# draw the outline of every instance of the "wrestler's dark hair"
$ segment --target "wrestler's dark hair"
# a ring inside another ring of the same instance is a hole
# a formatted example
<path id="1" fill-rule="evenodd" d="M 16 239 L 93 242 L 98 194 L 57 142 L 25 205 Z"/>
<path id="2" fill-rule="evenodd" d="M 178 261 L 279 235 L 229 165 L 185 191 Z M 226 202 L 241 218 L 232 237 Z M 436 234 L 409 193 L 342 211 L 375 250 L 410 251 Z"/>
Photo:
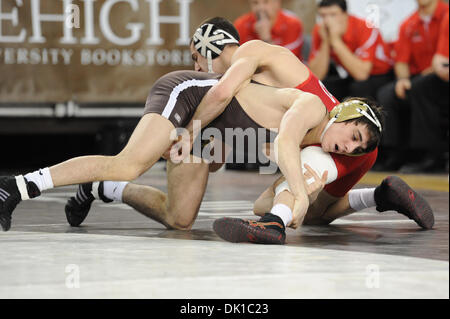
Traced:
<path id="1" fill-rule="evenodd" d="M 335 5 L 339 6 L 344 12 L 347 12 L 347 4 L 346 0 L 321 0 L 318 5 L 319 8 L 324 7 L 329 7 Z"/>
<path id="2" fill-rule="evenodd" d="M 234 27 L 233 23 L 226 19 L 222 17 L 213 17 L 202 22 L 198 27 L 199 27 L 205 24 L 212 24 L 216 27 L 225 31 L 229 33 L 238 41 L 240 41 L 240 37 L 239 33 L 235 27 Z M 230 45 L 238 45 L 236 44 L 227 44 Z M 191 38 L 191 42 L 193 41 Z"/>
<path id="3" fill-rule="evenodd" d="M 381 133 L 377 126 L 365 116 L 362 116 L 358 118 L 346 121 L 343 123 L 354 123 L 358 125 L 366 125 L 368 129 L 369 133 L 369 139 L 367 143 L 367 147 L 364 149 L 357 149 L 352 153 L 356 154 L 367 153 L 371 152 L 376 149 L 379 145 L 381 141 L 383 132 L 385 125 L 385 114 L 382 107 L 376 102 L 372 100 L 367 98 L 357 97 L 348 97 L 343 102 L 354 100 L 359 100 L 363 102 L 368 105 L 372 110 L 381 124 L 382 129 Z"/>

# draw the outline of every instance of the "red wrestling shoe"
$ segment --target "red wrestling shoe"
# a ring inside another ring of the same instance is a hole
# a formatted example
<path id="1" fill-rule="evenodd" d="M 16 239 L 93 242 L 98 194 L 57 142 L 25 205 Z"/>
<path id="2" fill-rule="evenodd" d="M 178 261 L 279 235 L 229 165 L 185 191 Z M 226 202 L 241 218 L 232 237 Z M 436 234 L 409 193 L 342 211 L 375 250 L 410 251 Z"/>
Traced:
<path id="1" fill-rule="evenodd" d="M 376 209 L 380 212 L 391 210 L 396 211 L 415 221 L 419 226 L 425 229 L 431 229 L 434 224 L 434 215 L 430 206 L 427 202 L 421 195 L 417 193 L 407 184 L 400 178 L 396 176 L 389 176 L 382 181 L 382 182 L 375 190 L 375 201 L 377 205 Z"/>
<path id="2" fill-rule="evenodd" d="M 224 240 L 235 243 L 242 242 L 248 242 L 262 244 L 277 244 L 281 245 L 285 243 L 286 234 L 285 233 L 285 227 L 281 218 L 270 213 L 266 213 L 259 221 L 246 220 L 235 218 L 221 218 L 216 220 L 213 225 L 214 231 Z"/>

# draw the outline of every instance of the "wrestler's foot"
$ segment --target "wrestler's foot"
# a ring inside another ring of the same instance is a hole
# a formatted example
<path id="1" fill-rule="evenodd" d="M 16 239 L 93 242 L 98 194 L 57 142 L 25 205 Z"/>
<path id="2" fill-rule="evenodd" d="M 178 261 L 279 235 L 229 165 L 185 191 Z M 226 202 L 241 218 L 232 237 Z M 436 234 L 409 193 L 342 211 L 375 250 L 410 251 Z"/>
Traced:
<path id="1" fill-rule="evenodd" d="M 77 193 L 75 197 L 71 197 L 67 202 L 65 208 L 66 217 L 68 222 L 71 226 L 76 227 L 80 226 L 87 216 L 91 207 L 91 205 L 95 198 L 92 194 L 93 182 L 90 183 L 80 184 Z M 100 198 L 105 202 L 112 202 L 112 200 L 107 199 L 103 194 L 103 187 L 104 183 L 100 182 L 98 185 L 98 193 Z"/>
<path id="2" fill-rule="evenodd" d="M 4 176 L 0 178 L 0 224 L 3 231 L 8 231 L 11 226 L 12 213 L 21 200 L 21 195 L 17 185 L 17 179 L 13 176 Z M 40 192 L 36 185 L 32 182 L 28 182 L 22 177 L 27 190 L 29 198 L 33 198 L 39 196 Z"/>
<path id="3" fill-rule="evenodd" d="M 286 236 L 285 231 L 285 227 L 281 218 L 270 213 L 266 213 L 259 221 L 246 220 L 235 218 L 221 218 L 216 220 L 213 225 L 214 231 L 224 240 L 236 243 L 239 242 L 249 242 L 263 244 L 284 244 Z"/>
<path id="4" fill-rule="evenodd" d="M 434 217 L 433 212 L 430 206 L 427 202 L 421 195 L 417 193 L 407 184 L 400 178 L 396 176 L 389 176 L 383 180 L 383 181 L 375 190 L 375 200 L 377 204 L 376 208 L 380 213 L 389 210 L 394 210 L 412 219 L 420 226 L 425 229 L 431 229 L 434 224 Z"/>

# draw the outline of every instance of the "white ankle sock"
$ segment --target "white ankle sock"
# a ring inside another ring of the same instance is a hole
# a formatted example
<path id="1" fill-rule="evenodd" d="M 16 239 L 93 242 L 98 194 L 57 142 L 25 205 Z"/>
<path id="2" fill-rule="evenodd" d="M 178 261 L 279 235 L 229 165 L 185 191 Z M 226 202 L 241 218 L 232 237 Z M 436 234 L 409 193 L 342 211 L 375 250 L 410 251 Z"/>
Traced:
<path id="1" fill-rule="evenodd" d="M 275 204 L 277 205 L 273 206 L 270 213 L 277 216 L 281 218 L 285 227 L 291 222 L 293 218 L 293 214 L 291 209 L 286 205 L 282 204 Z"/>
<path id="2" fill-rule="evenodd" d="M 23 201 L 31 199 L 30 198 L 26 184 L 26 182 L 24 176 L 20 175 L 19 176 L 15 176 L 16 182 L 16 184 L 20 193 L 22 202 Z M 3 197 L 5 196 L 5 192 L 4 189 L 2 193 L 1 191 L 0 193 Z M 8 196 L 10 195 L 8 194 L 7 194 Z M 1 195 L 0 198 L 1 200 Z"/>
<path id="3" fill-rule="evenodd" d="M 49 168 L 45 168 L 31 173 L 29 173 L 24 176 L 27 181 L 32 182 L 36 185 L 41 192 L 45 190 L 47 190 L 53 188 L 54 186 L 52 178 L 50 174 Z"/>
<path id="4" fill-rule="evenodd" d="M 358 211 L 371 207 L 375 207 L 376 205 L 374 194 L 375 194 L 375 188 L 367 188 L 363 189 L 358 189 L 350 190 L 349 195 L 349 201 L 350 207 L 356 211 Z"/>
<path id="5" fill-rule="evenodd" d="M 122 202 L 123 191 L 128 184 L 130 182 L 128 182 L 104 181 L 103 185 L 103 195 L 107 198 L 118 202 Z"/>

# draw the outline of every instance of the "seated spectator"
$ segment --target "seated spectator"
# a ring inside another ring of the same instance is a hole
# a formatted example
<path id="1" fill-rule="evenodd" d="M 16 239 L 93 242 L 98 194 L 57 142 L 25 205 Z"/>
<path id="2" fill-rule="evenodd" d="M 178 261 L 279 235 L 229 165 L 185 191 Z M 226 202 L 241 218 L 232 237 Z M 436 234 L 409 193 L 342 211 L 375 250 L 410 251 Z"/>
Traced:
<path id="1" fill-rule="evenodd" d="M 419 77 L 416 84 L 410 92 L 411 120 L 410 145 L 411 150 L 417 154 L 421 154 L 421 159 L 418 163 L 408 164 L 401 168 L 399 172 L 406 173 L 412 173 L 442 171 L 446 168 L 448 173 L 448 160 L 444 155 L 448 155 L 449 148 L 448 143 L 449 81 L 449 15 L 448 12 L 442 23 L 439 38 L 437 50 L 433 58 L 432 65 L 433 72 L 431 74 Z"/>
<path id="2" fill-rule="evenodd" d="M 314 26 L 312 37 L 312 47 L 309 62 L 310 69 L 319 77 L 330 92 L 337 98 L 341 100 L 348 96 L 360 96 L 375 99 L 378 88 L 393 79 L 392 68 L 393 61 L 390 56 L 390 50 L 383 40 L 378 29 L 369 25 L 367 21 L 351 15 L 347 14 L 347 4 L 345 0 L 321 0 L 319 4 L 318 14 L 320 19 L 319 23 Z"/>
<path id="3" fill-rule="evenodd" d="M 251 11 L 237 19 L 234 23 L 240 35 L 240 44 L 244 43 L 248 41 L 258 39 L 270 43 L 282 46 L 291 50 L 298 58 L 302 60 L 301 54 L 303 43 L 303 26 L 301 20 L 292 12 L 282 9 L 281 0 L 249 0 Z"/>
<path id="4" fill-rule="evenodd" d="M 418 101 L 414 101 L 415 109 L 413 116 L 411 100 L 416 99 L 415 95 L 421 94 L 421 99 L 431 95 L 439 96 L 439 86 L 431 87 L 423 77 L 433 73 L 432 61 L 437 49 L 440 30 L 443 19 L 448 12 L 449 5 L 440 0 L 417 0 L 418 10 L 405 20 L 400 27 L 399 38 L 395 45 L 395 72 L 397 80 L 384 86 L 379 90 L 377 99 L 387 113 L 385 134 L 382 141 L 380 158 L 373 170 L 381 170 L 396 171 L 406 164 L 423 160 L 417 151 L 409 152 L 411 146 L 416 143 L 415 148 L 423 148 L 425 143 L 435 144 L 424 137 L 429 136 L 421 128 L 421 124 L 436 125 L 431 121 L 420 119 Z M 422 101 L 420 105 L 424 107 L 426 112 L 431 112 L 434 108 L 430 99 L 425 106 Z M 433 74 L 428 79 L 437 79 Z M 414 123 L 410 122 L 414 116 Z"/>

